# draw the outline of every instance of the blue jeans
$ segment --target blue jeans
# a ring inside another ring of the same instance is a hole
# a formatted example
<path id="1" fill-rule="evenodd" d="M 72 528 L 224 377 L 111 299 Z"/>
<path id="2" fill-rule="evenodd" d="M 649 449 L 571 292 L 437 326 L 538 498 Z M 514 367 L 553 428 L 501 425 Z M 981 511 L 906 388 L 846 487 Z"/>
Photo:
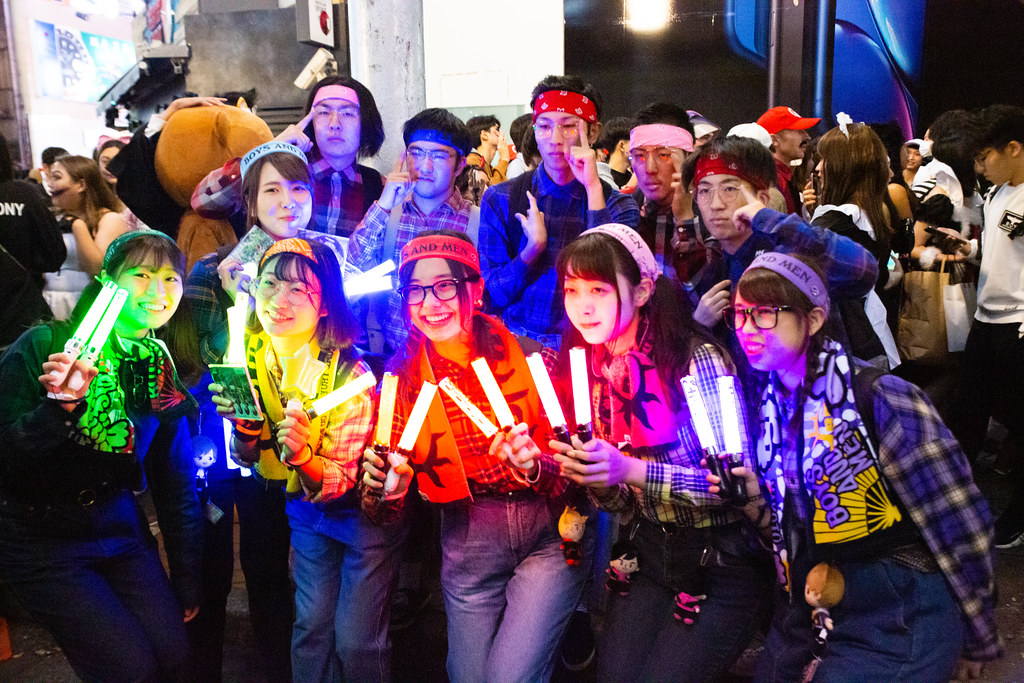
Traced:
<path id="1" fill-rule="evenodd" d="M 597 679 L 603 681 L 709 681 L 720 680 L 743 651 L 766 616 L 769 603 L 772 575 L 754 553 L 747 549 L 737 525 L 710 529 L 679 529 L 671 535 L 654 523 L 642 521 L 634 538 L 637 546 L 639 570 L 633 575 L 629 592 L 624 596 L 614 593 L 610 595 L 603 633 L 598 648 Z M 674 618 L 675 597 L 682 589 L 692 595 L 706 595 L 691 626 Z"/>
<path id="2" fill-rule="evenodd" d="M 442 582 L 448 626 L 448 673 L 452 683 L 549 680 L 558 645 L 590 571 L 595 533 L 590 523 L 583 539 L 584 561 L 572 568 L 566 564 L 556 523 L 565 505 L 530 492 L 478 498 L 469 504 L 445 507 L 441 510 Z"/>
<path id="3" fill-rule="evenodd" d="M 0 574 L 25 610 L 54 636 L 76 673 L 83 680 L 113 681 L 171 679 L 181 676 L 189 657 L 189 646 L 183 622 L 183 612 L 174 596 L 151 534 L 129 491 L 123 491 L 110 501 L 83 509 L 70 504 L 50 519 L 42 509 L 34 508 L 39 517 L 31 520 L 22 513 L 10 515 L 10 503 L 0 504 Z M 63 538 L 60 531 L 71 517 L 94 528 L 95 534 Z"/>
<path id="4" fill-rule="evenodd" d="M 389 681 L 391 676 L 390 662 L 391 644 L 388 632 L 390 606 L 400 547 L 405 535 L 405 526 L 379 527 L 364 517 L 353 497 L 350 507 L 331 506 L 328 513 L 315 504 L 296 500 L 288 501 L 287 510 L 291 524 L 296 590 L 296 619 L 292 639 L 292 678 L 297 681 Z"/>
<path id="5" fill-rule="evenodd" d="M 845 579 L 845 592 L 839 604 L 829 610 L 835 627 L 828 635 L 814 679 L 821 682 L 868 681 L 949 681 L 953 676 L 963 642 L 963 622 L 958 608 L 941 572 L 925 573 L 903 566 L 889 558 L 868 562 L 836 562 Z M 801 580 L 792 605 L 786 596 L 777 601 L 776 612 L 763 655 L 758 662 L 757 681 L 782 681 L 799 680 L 804 666 L 812 659 L 816 629 L 812 628 L 811 609 L 804 600 Z"/>

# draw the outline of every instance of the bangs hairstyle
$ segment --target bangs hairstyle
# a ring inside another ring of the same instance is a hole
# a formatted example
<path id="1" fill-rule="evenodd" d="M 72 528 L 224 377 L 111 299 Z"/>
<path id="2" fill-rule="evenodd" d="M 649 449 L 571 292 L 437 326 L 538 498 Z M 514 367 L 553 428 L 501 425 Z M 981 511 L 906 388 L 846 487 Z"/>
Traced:
<path id="1" fill-rule="evenodd" d="M 268 162 L 278 171 L 285 180 L 293 182 L 302 182 L 309 186 L 312 194 L 311 180 L 307 164 L 294 155 L 286 152 L 273 152 L 255 160 L 249 168 L 243 181 L 242 188 L 243 197 L 246 207 L 247 216 L 246 221 L 247 229 L 257 225 L 259 221 L 258 210 L 258 199 L 260 182 L 263 168 Z"/>
<path id="2" fill-rule="evenodd" d="M 693 321 L 691 308 L 680 287 L 666 277 L 659 277 L 647 302 L 639 309 L 641 317 L 647 320 L 646 336 L 651 342 L 651 356 L 659 376 L 673 403 L 673 409 L 678 410 L 684 402 L 679 379 L 687 374 L 693 351 L 697 346 L 708 343 L 716 346 L 730 368 L 729 354 Z M 612 285 L 616 294 L 617 316 L 621 314 L 622 294 L 619 289 L 617 273 L 621 273 L 632 288 L 639 285 L 642 279 L 639 267 L 633 257 L 619 241 L 606 234 L 594 233 L 579 237 L 560 251 L 557 260 L 559 288 L 564 290 L 565 277 L 572 277 L 605 282 Z M 589 347 L 578 330 L 567 321 L 558 363 L 568 377 L 569 370 L 568 350 L 575 346 Z"/>
<path id="3" fill-rule="evenodd" d="M 187 274 L 185 257 L 174 241 L 169 238 L 150 234 L 131 238 L 123 242 L 110 256 L 106 273 L 107 278 L 115 280 L 129 269 L 146 265 L 158 267 L 169 264 L 174 270 L 184 280 Z"/>
<path id="4" fill-rule="evenodd" d="M 745 272 L 737 283 L 736 292 L 746 301 L 754 305 L 775 306 L 790 306 L 805 326 L 808 324 L 808 316 L 815 306 L 807 296 L 795 285 L 780 274 L 764 268 L 755 268 Z M 807 349 L 807 371 L 806 380 L 808 387 L 816 373 L 819 352 L 823 349 L 828 323 L 827 317 L 820 330 L 810 337 Z M 827 286 L 828 281 L 823 274 L 820 259 L 803 254 L 794 253 L 793 255 L 813 270 Z"/>
<path id="5" fill-rule="evenodd" d="M 385 139 L 385 135 L 382 118 L 372 94 L 367 87 L 355 79 L 345 76 L 328 76 L 317 83 L 309 93 L 304 111 L 307 115 L 311 109 L 316 94 L 320 88 L 330 85 L 340 85 L 354 89 L 359 99 L 360 119 L 360 144 L 358 153 L 361 158 L 369 158 L 377 154 Z M 315 136 L 311 136 L 315 147 Z"/>
<path id="6" fill-rule="evenodd" d="M 353 341 L 357 333 L 356 323 L 345 298 L 342 284 L 341 269 L 338 259 L 330 248 L 318 242 L 310 241 L 309 245 L 315 258 L 315 262 L 299 254 L 285 253 L 274 255 L 259 268 L 259 275 L 269 272 L 279 281 L 298 281 L 313 289 L 318 289 L 320 294 L 320 310 L 327 313 L 320 317 L 314 334 L 321 349 L 329 351 L 341 351 L 342 360 L 346 361 L 353 357 L 354 350 Z M 250 329 L 257 333 L 263 330 L 257 317 L 252 315 Z"/>

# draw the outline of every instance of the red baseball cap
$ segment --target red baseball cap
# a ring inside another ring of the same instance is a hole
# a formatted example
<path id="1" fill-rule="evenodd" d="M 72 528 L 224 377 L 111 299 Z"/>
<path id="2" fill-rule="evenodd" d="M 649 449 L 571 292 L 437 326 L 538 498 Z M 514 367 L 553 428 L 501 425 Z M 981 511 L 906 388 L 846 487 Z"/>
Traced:
<path id="1" fill-rule="evenodd" d="M 789 129 L 800 130 L 810 128 L 820 122 L 821 118 L 804 118 L 791 108 L 786 106 L 776 106 L 765 112 L 756 122 L 771 134 L 775 134 L 782 130 Z"/>

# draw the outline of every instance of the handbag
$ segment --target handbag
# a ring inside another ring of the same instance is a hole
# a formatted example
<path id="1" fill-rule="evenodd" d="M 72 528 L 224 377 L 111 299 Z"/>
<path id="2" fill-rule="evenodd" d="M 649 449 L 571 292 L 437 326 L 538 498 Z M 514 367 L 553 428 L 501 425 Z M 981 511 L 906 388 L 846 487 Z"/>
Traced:
<path id="1" fill-rule="evenodd" d="M 965 281 L 945 284 L 942 291 L 944 315 L 947 341 L 947 348 L 949 352 L 959 352 L 965 349 L 967 339 L 977 306 L 977 291 L 975 282 Z"/>
<path id="2" fill-rule="evenodd" d="M 903 279 L 903 294 L 899 312 L 897 345 L 900 355 L 904 360 L 929 365 L 949 365 L 951 361 L 947 339 L 943 298 L 943 290 L 949 283 L 949 274 L 945 269 L 945 259 L 939 271 L 912 270 L 905 273 Z"/>

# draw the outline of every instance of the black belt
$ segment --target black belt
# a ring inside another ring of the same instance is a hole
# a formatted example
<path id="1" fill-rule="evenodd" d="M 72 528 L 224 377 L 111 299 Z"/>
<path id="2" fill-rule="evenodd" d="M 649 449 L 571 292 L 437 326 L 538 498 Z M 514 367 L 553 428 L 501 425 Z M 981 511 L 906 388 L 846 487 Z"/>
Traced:
<path id="1" fill-rule="evenodd" d="M 7 491 L 0 491 L 0 506 L 8 507 L 30 513 L 40 510 L 58 507 L 78 507 L 87 509 L 106 504 L 114 500 L 129 489 L 123 487 L 111 485 L 107 482 L 101 482 L 81 489 L 59 490 L 48 490 L 43 495 L 29 496 L 20 495 Z"/>

